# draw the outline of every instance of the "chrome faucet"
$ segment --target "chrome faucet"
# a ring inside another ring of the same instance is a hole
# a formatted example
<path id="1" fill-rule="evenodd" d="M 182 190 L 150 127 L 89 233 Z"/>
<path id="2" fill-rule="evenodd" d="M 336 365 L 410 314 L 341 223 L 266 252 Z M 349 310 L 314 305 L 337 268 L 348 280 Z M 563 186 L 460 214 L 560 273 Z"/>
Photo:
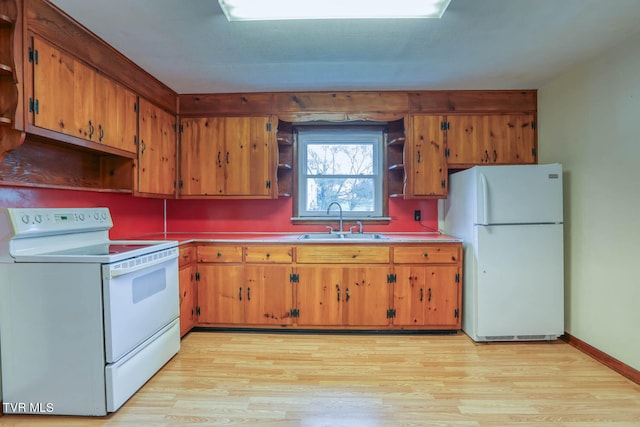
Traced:
<path id="1" fill-rule="evenodd" d="M 329 215 L 330 211 L 331 208 L 334 204 L 338 206 L 339 210 L 339 228 L 338 232 L 341 233 L 343 232 L 343 212 L 342 207 L 339 202 L 335 201 L 334 201 L 329 204 L 329 205 L 327 209 L 327 215 Z"/>

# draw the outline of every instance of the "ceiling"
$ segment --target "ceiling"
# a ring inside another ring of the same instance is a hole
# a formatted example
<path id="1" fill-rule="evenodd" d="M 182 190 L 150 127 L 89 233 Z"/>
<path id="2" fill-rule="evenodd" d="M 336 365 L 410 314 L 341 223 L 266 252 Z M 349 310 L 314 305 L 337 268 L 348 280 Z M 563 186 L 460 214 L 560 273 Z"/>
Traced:
<path id="1" fill-rule="evenodd" d="M 178 93 L 224 93 L 247 92 L 316 91 L 478 89 L 537 89 L 568 68 L 601 54 L 640 30 L 640 0 L 452 0 L 442 19 L 418 20 L 257 21 L 249 22 L 228 22 L 216 0 L 52 0 L 52 2 L 165 84 Z"/>

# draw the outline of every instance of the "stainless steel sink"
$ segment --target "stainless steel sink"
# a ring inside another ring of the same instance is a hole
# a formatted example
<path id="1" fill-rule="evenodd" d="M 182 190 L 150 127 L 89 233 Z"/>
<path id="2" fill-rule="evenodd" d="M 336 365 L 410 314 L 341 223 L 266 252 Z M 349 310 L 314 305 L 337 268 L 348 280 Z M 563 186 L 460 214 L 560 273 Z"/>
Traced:
<path id="1" fill-rule="evenodd" d="M 306 234 L 302 234 L 298 239 L 303 240 L 312 241 L 360 241 L 383 240 L 389 238 L 382 234 L 376 233 L 310 233 Z"/>

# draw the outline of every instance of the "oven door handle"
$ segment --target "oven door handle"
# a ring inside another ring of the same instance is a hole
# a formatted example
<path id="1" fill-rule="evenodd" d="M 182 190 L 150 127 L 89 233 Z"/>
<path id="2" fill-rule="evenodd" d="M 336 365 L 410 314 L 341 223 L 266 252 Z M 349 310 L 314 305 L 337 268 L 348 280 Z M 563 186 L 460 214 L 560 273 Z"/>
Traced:
<path id="1" fill-rule="evenodd" d="M 155 259 L 148 260 L 144 262 L 130 266 L 128 266 L 130 262 L 135 262 L 138 258 L 131 260 L 119 262 L 113 264 L 103 265 L 103 276 L 105 279 L 109 279 L 132 273 L 138 271 L 164 263 L 173 260 L 177 260 L 177 250 L 175 250 L 163 257 Z M 143 258 L 145 257 L 138 257 Z"/>

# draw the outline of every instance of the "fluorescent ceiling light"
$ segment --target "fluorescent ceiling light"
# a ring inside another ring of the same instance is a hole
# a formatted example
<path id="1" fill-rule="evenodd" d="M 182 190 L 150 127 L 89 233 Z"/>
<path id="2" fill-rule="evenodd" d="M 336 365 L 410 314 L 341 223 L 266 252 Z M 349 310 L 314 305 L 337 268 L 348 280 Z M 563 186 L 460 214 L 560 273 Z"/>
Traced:
<path id="1" fill-rule="evenodd" d="M 449 4 L 451 0 L 219 0 L 220 5 L 229 21 L 258 20 L 324 19 L 385 19 L 408 18 L 440 18 Z"/>

